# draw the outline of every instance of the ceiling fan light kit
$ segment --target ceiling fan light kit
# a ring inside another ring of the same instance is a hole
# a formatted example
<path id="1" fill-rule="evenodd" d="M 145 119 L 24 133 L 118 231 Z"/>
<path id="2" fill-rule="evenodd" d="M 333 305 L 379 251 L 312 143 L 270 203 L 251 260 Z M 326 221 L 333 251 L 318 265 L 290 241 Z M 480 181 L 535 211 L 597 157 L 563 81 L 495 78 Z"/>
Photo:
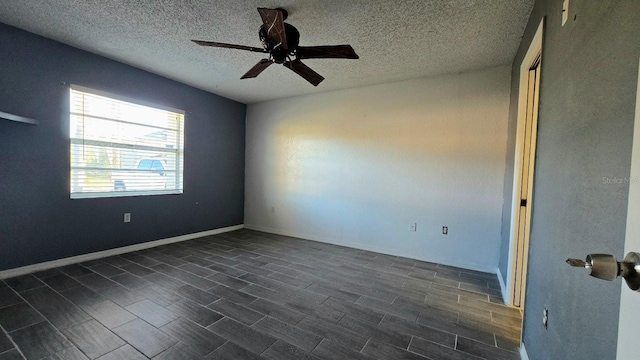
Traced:
<path id="1" fill-rule="evenodd" d="M 262 44 L 262 48 L 216 42 L 197 40 L 191 40 L 198 45 L 236 49 L 269 54 L 268 58 L 262 59 L 246 73 L 240 79 L 255 78 L 273 63 L 281 64 L 290 69 L 316 87 L 324 80 L 322 76 L 303 63 L 300 59 L 324 59 L 328 58 L 341 59 L 358 59 L 359 57 L 350 45 L 299 46 L 300 32 L 293 26 L 284 22 L 288 16 L 288 12 L 280 8 L 275 9 L 257 8 L 263 23 L 259 29 L 259 37 Z"/>

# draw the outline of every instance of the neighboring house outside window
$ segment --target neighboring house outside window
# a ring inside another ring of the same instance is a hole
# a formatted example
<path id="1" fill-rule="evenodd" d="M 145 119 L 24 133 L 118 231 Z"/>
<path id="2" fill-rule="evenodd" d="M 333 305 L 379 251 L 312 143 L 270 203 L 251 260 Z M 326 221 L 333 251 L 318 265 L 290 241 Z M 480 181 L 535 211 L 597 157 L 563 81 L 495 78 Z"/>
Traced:
<path id="1" fill-rule="evenodd" d="M 183 190 L 184 125 L 184 112 L 153 105 L 149 106 L 117 96 L 77 86 L 71 85 L 70 96 L 70 198 L 85 198 L 171 194 L 181 194 Z"/>

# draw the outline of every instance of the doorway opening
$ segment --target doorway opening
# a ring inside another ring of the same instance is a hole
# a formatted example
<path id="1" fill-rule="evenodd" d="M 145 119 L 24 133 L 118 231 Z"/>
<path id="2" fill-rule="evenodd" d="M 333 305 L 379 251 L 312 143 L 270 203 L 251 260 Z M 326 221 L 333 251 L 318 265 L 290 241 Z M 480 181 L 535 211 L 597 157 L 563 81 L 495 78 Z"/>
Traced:
<path id="1" fill-rule="evenodd" d="M 540 88 L 540 75 L 542 60 L 542 46 L 543 20 L 540 24 L 520 67 L 520 77 L 517 128 L 516 144 L 514 166 L 514 183 L 512 201 L 509 269 L 508 282 L 509 304 L 523 309 L 525 296 L 531 215 L 533 201 L 533 186 L 537 135 L 538 107 Z"/>

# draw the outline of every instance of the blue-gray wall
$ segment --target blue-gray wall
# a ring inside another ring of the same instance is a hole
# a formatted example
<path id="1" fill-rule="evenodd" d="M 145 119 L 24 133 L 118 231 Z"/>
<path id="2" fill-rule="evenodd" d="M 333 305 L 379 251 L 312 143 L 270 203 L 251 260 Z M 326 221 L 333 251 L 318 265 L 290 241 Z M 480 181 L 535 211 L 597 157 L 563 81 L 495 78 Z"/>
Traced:
<path id="1" fill-rule="evenodd" d="M 35 126 L 0 119 L 0 270 L 186 234 L 243 224 L 245 116 L 247 106 L 117 62 L 112 61 L 0 23 L 0 111 L 38 119 L 41 125 Z M 185 134 L 184 194 L 176 195 L 70 200 L 69 195 L 69 84 L 75 84 L 186 111 Z M 132 223 L 123 223 L 124 212 L 132 213 Z"/>
<path id="2" fill-rule="evenodd" d="M 606 183 L 602 178 L 629 177 L 640 44 L 640 0 L 571 1 L 569 20 L 565 26 L 561 26 L 562 0 L 538 0 L 534 8 L 512 69 L 512 94 L 507 161 L 500 270 L 504 276 L 507 272 L 509 223 L 513 169 L 513 158 L 520 65 L 541 19 L 546 17 L 543 47 L 537 150 L 527 288 L 524 319 L 524 342 L 530 359 L 614 359 L 616 350 L 620 288 L 620 280 L 608 282 L 589 277 L 586 272 L 571 268 L 564 261 L 569 257 L 583 258 L 588 253 L 611 253 L 619 258 L 623 256 L 628 193 L 628 185 Z M 546 331 L 542 325 L 542 311 L 546 306 L 549 310 L 549 326 Z"/>

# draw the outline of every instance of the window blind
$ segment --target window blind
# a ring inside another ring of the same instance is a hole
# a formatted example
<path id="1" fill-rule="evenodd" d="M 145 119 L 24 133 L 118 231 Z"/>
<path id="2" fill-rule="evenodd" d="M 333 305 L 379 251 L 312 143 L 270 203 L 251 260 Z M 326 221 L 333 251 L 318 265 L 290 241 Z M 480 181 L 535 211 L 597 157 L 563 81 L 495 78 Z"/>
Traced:
<path id="1" fill-rule="evenodd" d="M 178 194 L 183 192 L 184 120 L 184 111 L 145 105 L 116 96 L 72 85 L 70 92 L 70 198 L 83 198 L 148 195 L 165 194 Z"/>

